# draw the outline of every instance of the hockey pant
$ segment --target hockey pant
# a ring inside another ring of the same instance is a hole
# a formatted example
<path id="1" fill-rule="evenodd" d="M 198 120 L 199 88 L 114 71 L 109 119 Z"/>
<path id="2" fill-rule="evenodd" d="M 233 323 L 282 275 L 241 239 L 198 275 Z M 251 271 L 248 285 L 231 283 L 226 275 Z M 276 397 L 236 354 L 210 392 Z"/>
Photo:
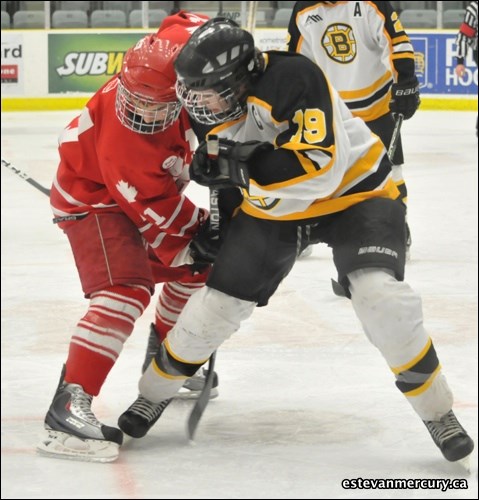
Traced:
<path id="1" fill-rule="evenodd" d="M 453 401 L 452 393 L 442 372 L 432 341 L 424 329 L 421 299 L 406 282 L 397 281 L 387 269 L 368 268 L 349 273 L 351 298 L 354 309 L 368 338 L 380 351 L 396 378 L 396 384 L 422 420 L 437 420 L 451 409 Z"/>

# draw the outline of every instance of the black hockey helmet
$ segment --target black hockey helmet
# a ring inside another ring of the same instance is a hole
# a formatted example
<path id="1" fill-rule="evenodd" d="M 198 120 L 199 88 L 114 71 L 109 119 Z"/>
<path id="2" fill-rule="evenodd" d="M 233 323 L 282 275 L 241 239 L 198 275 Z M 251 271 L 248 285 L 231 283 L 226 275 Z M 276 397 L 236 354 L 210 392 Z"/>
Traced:
<path id="1" fill-rule="evenodd" d="M 258 52 L 255 47 L 252 35 L 229 18 L 217 17 L 208 21 L 195 31 L 175 60 L 175 69 L 178 77 L 177 88 L 177 95 L 191 116 L 201 124 L 215 124 L 238 118 L 246 112 L 246 101 L 253 81 L 258 71 Z"/>

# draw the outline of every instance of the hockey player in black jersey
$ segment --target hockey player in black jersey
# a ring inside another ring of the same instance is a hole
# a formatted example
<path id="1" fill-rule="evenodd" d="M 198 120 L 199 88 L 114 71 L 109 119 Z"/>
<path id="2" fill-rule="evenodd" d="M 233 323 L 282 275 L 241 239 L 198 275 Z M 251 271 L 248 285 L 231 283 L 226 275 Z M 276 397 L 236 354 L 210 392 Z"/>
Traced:
<path id="1" fill-rule="evenodd" d="M 277 51 L 261 53 L 255 48 L 252 36 L 229 19 L 214 18 L 197 30 L 179 54 L 175 66 L 178 75 L 177 94 L 190 115 L 201 124 L 216 125 L 209 133 L 219 137 L 218 149 L 213 156 L 207 142 L 200 144 L 190 168 L 190 175 L 197 183 L 217 189 L 237 187 L 244 197 L 237 213 L 232 219 L 206 285 L 190 298 L 179 319 L 139 382 L 140 398 L 151 406 L 140 413 L 134 411 L 135 404 L 120 417 L 119 427 L 130 435 L 143 436 L 155 422 L 155 407 L 174 396 L 187 378 L 194 374 L 220 345 L 233 334 L 258 306 L 264 306 L 294 265 L 298 249 L 312 243 L 325 243 L 330 246 L 341 283 L 348 291 L 354 309 L 369 340 L 379 349 L 395 376 L 397 386 L 423 421 L 446 459 L 450 461 L 462 460 L 472 452 L 474 443 L 452 413 L 453 397 L 442 371 L 431 339 L 424 329 L 420 296 L 403 280 L 405 260 L 405 207 L 399 200 L 400 193 L 391 177 L 391 164 L 382 143 L 359 118 L 354 118 L 319 67 L 302 55 Z"/>
<path id="2" fill-rule="evenodd" d="M 324 72 L 354 116 L 362 118 L 373 132 L 379 136 L 385 145 L 389 147 L 394 133 L 396 116 L 401 114 L 405 121 L 412 117 L 420 104 L 418 79 L 415 74 L 414 48 L 391 3 L 386 1 L 356 2 L 299 1 L 294 4 L 288 28 L 288 50 L 303 54 L 317 64 Z M 402 167 L 404 159 L 400 133 L 393 156 L 392 176 L 401 194 L 401 200 L 406 204 L 408 194 Z M 411 243 L 410 227 L 406 224 L 408 254 Z"/>

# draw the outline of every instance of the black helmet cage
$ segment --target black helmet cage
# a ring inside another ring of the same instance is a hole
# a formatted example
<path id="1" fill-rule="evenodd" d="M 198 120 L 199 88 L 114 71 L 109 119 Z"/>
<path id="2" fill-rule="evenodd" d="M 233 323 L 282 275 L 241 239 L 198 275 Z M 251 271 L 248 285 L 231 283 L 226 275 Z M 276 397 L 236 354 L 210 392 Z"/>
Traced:
<path id="1" fill-rule="evenodd" d="M 214 18 L 204 24 L 201 28 L 197 29 L 180 53 L 175 62 L 178 79 L 176 88 L 178 97 L 191 116 L 200 123 L 207 124 L 216 124 L 238 118 L 246 112 L 246 101 L 257 70 L 257 54 L 251 34 L 240 28 L 232 19 L 220 18 Z M 215 94 L 217 102 L 222 102 L 221 111 L 211 109 L 209 102 Z"/>

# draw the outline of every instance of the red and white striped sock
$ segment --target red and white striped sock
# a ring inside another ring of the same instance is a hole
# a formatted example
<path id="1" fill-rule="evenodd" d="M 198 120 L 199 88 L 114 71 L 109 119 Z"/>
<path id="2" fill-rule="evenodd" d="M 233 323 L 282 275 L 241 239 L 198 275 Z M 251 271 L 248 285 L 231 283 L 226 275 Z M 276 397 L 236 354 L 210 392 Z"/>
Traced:
<path id="1" fill-rule="evenodd" d="M 70 342 L 69 353 L 66 365 L 65 382 L 80 384 L 89 395 L 97 396 L 108 374 L 121 353 L 123 345 L 133 331 L 135 322 L 142 314 L 150 302 L 150 292 L 148 288 L 143 286 L 127 286 L 122 285 L 111 287 L 91 294 L 89 307 L 87 313 L 78 323 Z"/>

